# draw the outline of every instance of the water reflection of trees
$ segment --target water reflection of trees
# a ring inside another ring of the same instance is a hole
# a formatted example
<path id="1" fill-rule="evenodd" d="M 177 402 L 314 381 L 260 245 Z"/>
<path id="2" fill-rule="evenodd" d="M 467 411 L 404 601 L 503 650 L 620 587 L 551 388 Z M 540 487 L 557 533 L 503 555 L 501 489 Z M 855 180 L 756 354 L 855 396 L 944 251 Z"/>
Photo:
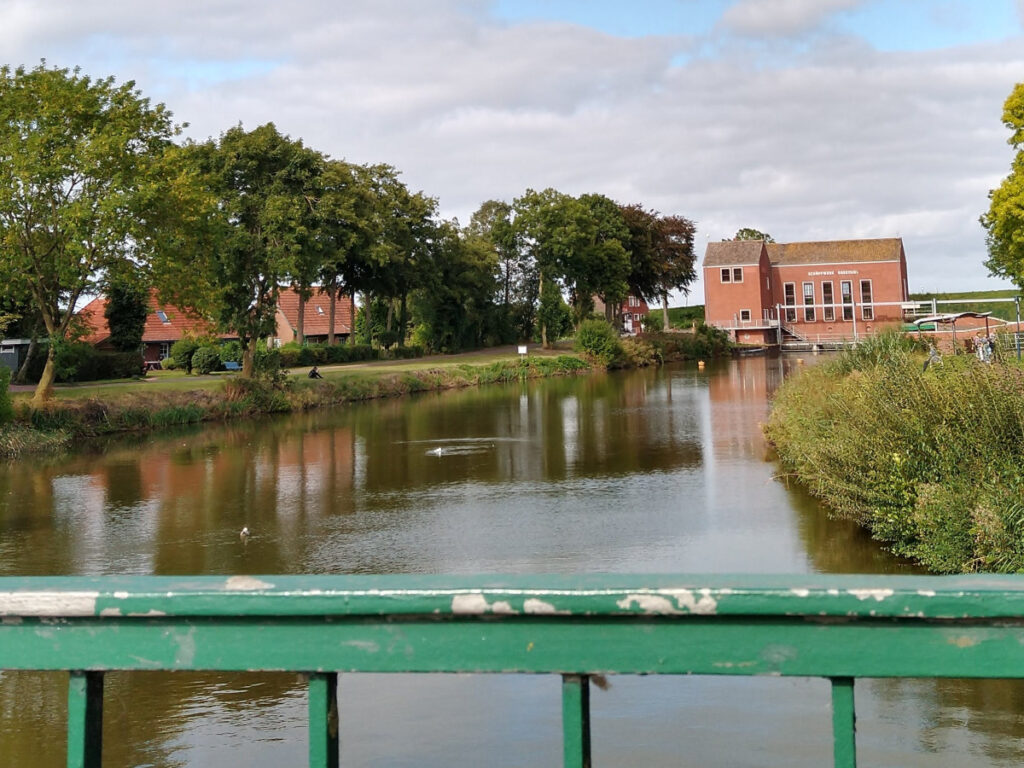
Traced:
<path id="1" fill-rule="evenodd" d="M 278 764 L 294 763 L 301 756 L 302 745 L 281 745 L 282 733 L 294 740 L 295 731 L 305 729 L 304 710 L 293 705 L 305 696 L 303 684 L 294 673 L 224 674 L 169 672 L 112 672 L 104 677 L 104 734 L 103 765 L 112 768 L 143 765 L 180 766 L 189 762 L 179 753 L 213 747 L 225 751 L 227 744 L 204 745 L 194 732 L 199 724 L 230 731 L 234 740 L 251 740 L 250 748 L 265 752 L 261 764 L 273 764 L 275 751 L 288 753 Z M 5 672 L 0 678 L 0 765 L 57 768 L 66 764 L 65 747 L 67 672 Z M 200 760 L 207 764 L 248 764 L 234 751 L 239 760 Z"/>

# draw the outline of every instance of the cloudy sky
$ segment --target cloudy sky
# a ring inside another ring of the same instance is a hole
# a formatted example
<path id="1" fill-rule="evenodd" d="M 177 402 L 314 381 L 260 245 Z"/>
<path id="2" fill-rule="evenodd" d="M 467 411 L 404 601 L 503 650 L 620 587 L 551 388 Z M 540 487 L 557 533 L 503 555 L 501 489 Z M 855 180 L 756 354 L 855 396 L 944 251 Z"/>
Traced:
<path id="1" fill-rule="evenodd" d="M 487 198 L 511 200 L 526 189 L 552 187 L 568 193 L 601 192 L 623 203 L 638 203 L 697 221 L 699 250 L 747 225 L 769 232 L 780 241 L 902 236 L 908 253 L 911 291 L 1008 287 L 986 275 L 984 236 L 977 217 L 987 208 L 987 192 L 1009 172 L 1011 153 L 1000 118 L 1003 101 L 1024 75 L 1024 0 L 429 0 L 176 0 L 0 0 L 0 61 L 8 64 L 78 66 L 88 75 L 134 79 L 145 95 L 167 104 L 192 138 L 204 139 L 240 122 L 248 129 L 269 121 L 318 150 L 353 162 L 388 162 L 402 171 L 406 184 L 438 198 L 443 215 L 464 221 Z M 690 302 L 702 302 L 702 286 L 696 285 Z"/>

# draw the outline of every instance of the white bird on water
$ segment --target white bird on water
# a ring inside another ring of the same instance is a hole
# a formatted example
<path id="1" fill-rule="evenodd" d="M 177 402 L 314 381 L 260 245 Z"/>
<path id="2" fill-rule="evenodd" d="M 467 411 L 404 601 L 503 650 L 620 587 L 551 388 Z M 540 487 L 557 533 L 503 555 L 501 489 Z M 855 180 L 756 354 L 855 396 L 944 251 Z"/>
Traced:
<path id="1" fill-rule="evenodd" d="M 431 455 L 439 456 L 443 455 L 444 451 L 443 447 L 438 447 L 427 452 Z"/>
<path id="2" fill-rule="evenodd" d="M 250 532 L 247 526 L 246 526 L 241 529 L 239 536 L 244 543 L 250 535 Z"/>

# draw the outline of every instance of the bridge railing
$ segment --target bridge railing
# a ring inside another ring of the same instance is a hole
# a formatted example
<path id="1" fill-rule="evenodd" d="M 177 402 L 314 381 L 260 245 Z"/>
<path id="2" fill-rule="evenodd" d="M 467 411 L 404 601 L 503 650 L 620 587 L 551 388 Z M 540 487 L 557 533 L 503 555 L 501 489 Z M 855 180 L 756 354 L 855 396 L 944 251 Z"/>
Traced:
<path id="1" fill-rule="evenodd" d="M 0 669 L 69 671 L 67 745 L 69 766 L 100 766 L 104 673 L 111 670 L 295 671 L 308 675 L 309 765 L 319 767 L 339 765 L 337 678 L 339 672 L 459 672 L 561 674 L 565 766 L 590 765 L 589 683 L 594 674 L 782 675 L 831 679 L 834 765 L 848 768 L 856 765 L 854 687 L 856 678 L 913 677 L 1024 678 L 1024 577 L 997 577 L 588 575 L 584 576 L 396 576 L 66 577 L 0 578 Z"/>

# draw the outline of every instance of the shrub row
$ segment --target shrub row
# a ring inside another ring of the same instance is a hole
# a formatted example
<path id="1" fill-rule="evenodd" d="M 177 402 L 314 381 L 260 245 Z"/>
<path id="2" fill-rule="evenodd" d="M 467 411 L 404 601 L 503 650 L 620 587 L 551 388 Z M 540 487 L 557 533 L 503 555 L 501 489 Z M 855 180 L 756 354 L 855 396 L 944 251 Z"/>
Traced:
<path id="1" fill-rule="evenodd" d="M 295 342 L 291 342 L 278 348 L 280 355 L 281 366 L 287 368 L 328 364 L 337 364 L 378 359 L 380 351 L 368 345 L 326 344 L 311 344 L 301 345 Z"/>
<path id="2" fill-rule="evenodd" d="M 896 554 L 913 557 L 935 572 L 1016 571 L 1024 568 L 1024 371 L 1012 364 L 985 365 L 970 357 L 948 357 L 940 364 L 924 365 L 925 355 L 907 338 L 887 335 L 842 356 L 836 363 L 823 363 L 787 380 L 778 392 L 765 433 L 776 448 L 782 463 L 838 516 L 855 519 Z"/>

